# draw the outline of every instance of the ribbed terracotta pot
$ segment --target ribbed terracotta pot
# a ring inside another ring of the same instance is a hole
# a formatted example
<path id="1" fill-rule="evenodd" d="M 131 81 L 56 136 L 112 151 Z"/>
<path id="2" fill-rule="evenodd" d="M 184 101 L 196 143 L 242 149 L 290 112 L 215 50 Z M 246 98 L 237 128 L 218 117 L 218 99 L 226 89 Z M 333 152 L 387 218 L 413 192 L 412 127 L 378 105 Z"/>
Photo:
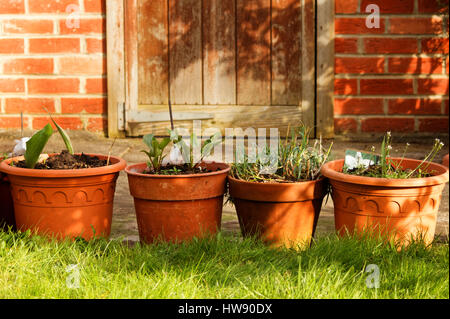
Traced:
<path id="1" fill-rule="evenodd" d="M 14 211 L 13 203 L 11 195 L 10 183 L 6 175 L 0 172 L 0 230 L 2 229 L 6 230 L 9 228 L 16 230 Z M 0 157 L 0 163 L 4 159 Z"/>
<path id="2" fill-rule="evenodd" d="M 254 236 L 274 246 L 297 247 L 305 247 L 309 245 L 314 234 L 327 186 L 324 178 L 314 181 L 291 183 L 267 183 L 249 182 L 236 179 L 229 176 L 229 191 L 235 205 L 241 229 L 243 236 Z"/>
<path id="3" fill-rule="evenodd" d="M 214 171 L 209 173 L 182 175 L 160 175 L 142 174 L 148 164 L 142 163 L 128 166 L 125 170 L 128 175 L 130 193 L 134 197 L 135 209 L 140 239 L 143 243 L 150 243 L 160 240 L 174 242 L 179 242 L 215 234 L 220 229 L 224 194 L 226 189 L 226 178 L 230 167 L 226 164 L 213 162 L 200 164 Z"/>
<path id="4" fill-rule="evenodd" d="M 23 157 L 12 158 L 4 161 L 0 164 L 0 171 L 6 174 L 11 184 L 11 191 L 13 199 L 17 229 L 24 231 L 29 229 L 34 233 L 59 239 L 81 237 L 88 240 L 94 237 L 108 237 L 110 232 L 116 180 L 120 170 L 126 167 L 126 162 L 121 158 L 110 156 L 110 165 L 96 168 L 65 170 L 48 170 L 20 168 L 8 165 L 12 162 L 23 160 Z M 92 154 L 86 154 L 92 156 L 96 156 L 101 159 L 107 159 L 106 155 Z"/>
<path id="5" fill-rule="evenodd" d="M 429 170 L 434 176 L 424 178 L 394 179 L 354 176 L 342 173 L 344 159 L 329 162 L 324 165 L 321 172 L 325 176 L 329 178 L 332 188 L 332 196 L 334 204 L 335 228 L 340 235 L 345 235 L 346 232 L 355 233 L 367 232 L 378 235 L 382 235 L 395 240 L 400 245 L 407 245 L 411 239 L 422 239 L 428 244 L 433 241 L 435 231 L 437 215 L 444 187 L 449 178 L 448 169 L 440 164 L 430 163 Z M 401 167 L 413 169 L 422 162 L 418 160 L 404 159 Z M 399 158 L 393 158 L 393 161 L 398 163 Z"/>

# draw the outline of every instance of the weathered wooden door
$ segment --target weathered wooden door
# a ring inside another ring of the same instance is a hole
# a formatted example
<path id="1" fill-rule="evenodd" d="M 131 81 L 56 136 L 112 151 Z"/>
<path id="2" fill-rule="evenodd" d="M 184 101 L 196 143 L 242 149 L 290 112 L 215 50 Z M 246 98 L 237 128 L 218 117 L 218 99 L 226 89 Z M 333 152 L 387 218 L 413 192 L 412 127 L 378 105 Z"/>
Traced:
<path id="1" fill-rule="evenodd" d="M 170 99 L 177 126 L 190 127 L 195 119 L 202 120 L 202 127 L 235 128 L 279 128 L 281 133 L 302 121 L 309 126 L 314 125 L 316 111 L 314 106 L 315 92 L 315 25 L 314 14 L 315 6 L 313 0 L 120 0 L 108 2 L 108 75 L 110 136 L 124 130 L 128 136 L 139 136 L 150 132 L 163 136 L 169 126 L 168 103 Z"/>

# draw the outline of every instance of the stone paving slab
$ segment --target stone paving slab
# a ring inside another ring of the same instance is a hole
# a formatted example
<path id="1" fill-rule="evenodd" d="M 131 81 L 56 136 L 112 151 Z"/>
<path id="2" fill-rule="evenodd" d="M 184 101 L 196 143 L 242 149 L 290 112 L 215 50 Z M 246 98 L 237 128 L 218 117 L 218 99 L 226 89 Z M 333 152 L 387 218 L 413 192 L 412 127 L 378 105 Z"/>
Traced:
<path id="1" fill-rule="evenodd" d="M 75 131 L 68 131 L 76 152 L 108 154 L 112 144 L 112 154 L 124 158 L 130 164 L 146 161 L 146 155 L 139 151 L 145 148 L 140 138 L 109 139 L 94 133 Z M 129 193 L 128 184 L 126 173 L 122 171 L 118 178 L 114 203 L 114 207 L 111 238 L 122 238 L 132 241 L 138 241 L 138 233 L 134 209 L 133 199 Z M 379 146 L 381 142 L 369 139 L 356 141 L 350 139 L 338 138 L 334 140 L 332 158 L 342 158 L 347 148 L 369 151 L 372 145 Z M 438 216 L 437 228 L 436 233 L 448 239 L 449 229 L 449 184 L 447 183 L 443 195 Z M 328 203 L 324 202 L 318 222 L 316 235 L 334 232 L 333 202 L 330 196 Z M 420 159 L 432 148 L 433 138 L 419 138 L 415 140 L 407 140 L 411 145 L 404 157 Z M 234 208 L 231 204 L 226 204 L 223 209 L 222 230 L 239 233 L 239 226 Z M 20 138 L 20 131 L 5 131 L 0 133 L 0 154 L 10 152 L 14 145 L 14 139 Z M 44 151 L 48 153 L 60 152 L 65 146 L 59 136 L 55 135 L 50 140 Z M 443 141 L 445 145 L 435 158 L 435 162 L 441 163 L 443 156 L 449 152 L 448 137 Z M 393 151 L 402 154 L 406 139 L 399 142 L 393 143 Z M 30 136 L 30 132 L 24 132 L 25 136 Z M 325 141 L 325 145 L 331 141 Z"/>

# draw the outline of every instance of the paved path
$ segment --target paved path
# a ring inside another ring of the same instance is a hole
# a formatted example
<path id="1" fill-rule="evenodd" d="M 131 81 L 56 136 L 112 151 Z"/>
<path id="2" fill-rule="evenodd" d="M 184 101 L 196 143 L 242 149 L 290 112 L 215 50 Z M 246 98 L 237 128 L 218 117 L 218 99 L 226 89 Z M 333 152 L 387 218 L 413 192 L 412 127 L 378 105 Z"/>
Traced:
<path id="1" fill-rule="evenodd" d="M 121 172 L 117 182 L 111 237 L 116 238 L 122 237 L 127 240 L 138 241 L 138 233 L 134 209 L 133 199 L 129 193 L 126 172 Z M 76 152 L 107 154 L 114 140 L 86 132 L 69 132 Z M 123 157 L 128 164 L 132 164 L 145 161 L 147 157 L 139 151 L 144 148 L 141 139 L 135 138 L 117 139 L 114 143 L 111 154 Z M 449 230 L 449 186 L 447 182 L 444 192 L 438 216 L 437 229 L 436 233 L 448 238 Z M 378 146 L 380 142 L 348 141 L 341 140 L 334 140 L 332 156 L 336 158 L 342 158 L 346 148 L 369 150 L 372 145 Z M 324 203 L 318 223 L 317 235 L 334 231 L 333 204 L 331 197 L 326 204 Z M 409 141 L 411 145 L 405 157 L 421 159 L 431 149 L 432 140 L 421 139 L 415 142 Z M 222 229 L 228 231 L 239 232 L 239 226 L 233 205 L 224 205 Z M 0 132 L 0 154 L 11 151 L 14 145 L 14 139 L 20 138 L 20 132 L 15 131 Z M 48 153 L 61 151 L 65 146 L 57 134 L 51 138 L 45 150 Z M 443 148 L 434 161 L 441 162 L 443 156 L 449 152 L 448 137 Z M 393 143 L 393 150 L 402 153 L 405 143 Z"/>

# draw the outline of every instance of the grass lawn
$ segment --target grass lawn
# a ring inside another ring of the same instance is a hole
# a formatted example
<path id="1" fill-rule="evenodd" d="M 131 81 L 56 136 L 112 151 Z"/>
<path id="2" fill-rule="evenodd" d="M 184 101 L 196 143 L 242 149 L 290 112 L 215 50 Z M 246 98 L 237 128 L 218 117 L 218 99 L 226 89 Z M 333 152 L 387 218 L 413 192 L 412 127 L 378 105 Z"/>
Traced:
<path id="1" fill-rule="evenodd" d="M 120 241 L 97 240 L 89 242 L 79 241 L 58 243 L 24 233 L 17 234 L 0 231 L 0 298 L 258 298 L 449 298 L 449 244 L 435 244 L 429 250 L 420 245 L 414 245 L 400 252 L 375 240 L 359 241 L 351 238 L 339 239 L 334 235 L 318 238 L 310 249 L 302 251 L 271 249 L 252 239 L 243 239 L 236 234 L 221 233 L 216 238 L 194 241 L 188 244 L 172 245 L 168 244 L 128 246 Z M 365 271 L 368 264 L 375 264 L 379 267 L 380 285 L 378 289 L 367 288 L 366 281 L 371 274 Z M 77 284 L 75 277 L 79 272 L 79 288 L 67 288 Z M 70 270 L 70 265 L 77 265 L 76 269 Z"/>

